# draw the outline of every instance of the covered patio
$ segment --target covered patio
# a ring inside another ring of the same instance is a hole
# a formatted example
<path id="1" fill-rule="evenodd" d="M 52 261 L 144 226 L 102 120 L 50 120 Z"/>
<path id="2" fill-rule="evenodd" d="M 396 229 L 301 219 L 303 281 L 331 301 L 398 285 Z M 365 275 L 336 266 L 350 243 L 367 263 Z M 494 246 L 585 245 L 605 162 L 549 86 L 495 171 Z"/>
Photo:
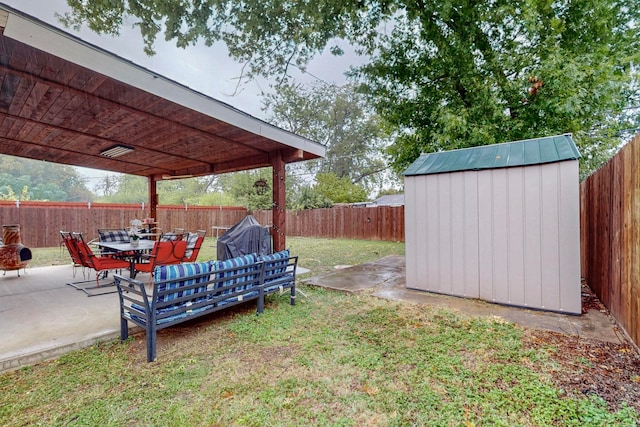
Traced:
<path id="1" fill-rule="evenodd" d="M 161 180 L 202 176 L 267 167 L 271 167 L 273 176 L 273 242 L 275 251 L 286 248 L 285 199 L 285 164 L 325 156 L 325 146 L 281 129 L 124 59 L 16 10 L 0 4 L 0 154 L 148 177 L 149 184 L 149 211 L 151 217 L 156 217 L 156 208 L 159 202 L 155 183 Z"/>

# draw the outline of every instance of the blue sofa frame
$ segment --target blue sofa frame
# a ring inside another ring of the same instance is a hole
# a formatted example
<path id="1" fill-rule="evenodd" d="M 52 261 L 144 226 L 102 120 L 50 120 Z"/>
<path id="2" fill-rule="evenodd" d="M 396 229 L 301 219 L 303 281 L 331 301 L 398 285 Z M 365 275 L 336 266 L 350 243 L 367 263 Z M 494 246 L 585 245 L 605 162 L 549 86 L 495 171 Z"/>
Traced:
<path id="1" fill-rule="evenodd" d="M 147 292 L 147 288 L 143 282 L 116 274 L 114 278 L 118 291 L 120 303 L 120 338 L 124 341 L 129 337 L 129 321 L 146 330 L 147 362 L 156 360 L 157 331 L 186 321 L 253 300 L 257 300 L 257 314 L 264 312 L 264 296 L 277 292 L 282 292 L 286 289 L 290 289 L 290 304 L 295 305 L 295 278 L 298 256 L 289 257 L 288 250 L 268 256 L 260 257 L 253 255 L 235 258 L 225 261 L 215 261 L 186 263 L 170 266 L 159 266 L 154 271 L 151 293 Z"/>

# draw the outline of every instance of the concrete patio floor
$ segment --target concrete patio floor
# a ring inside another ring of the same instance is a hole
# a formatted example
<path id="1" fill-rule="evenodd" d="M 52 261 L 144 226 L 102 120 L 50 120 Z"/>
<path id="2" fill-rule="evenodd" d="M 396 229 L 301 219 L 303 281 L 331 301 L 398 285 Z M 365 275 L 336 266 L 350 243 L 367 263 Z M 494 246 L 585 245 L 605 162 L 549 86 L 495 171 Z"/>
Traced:
<path id="1" fill-rule="evenodd" d="M 14 270 L 0 277 L 0 316 L 2 327 L 0 331 L 0 372 L 16 369 L 59 356 L 70 351 L 92 345 L 97 342 L 119 337 L 119 313 L 117 293 L 88 297 L 85 293 L 65 284 L 71 281 L 83 280 L 82 270 L 78 269 L 74 279 L 72 265 L 46 267 L 29 268 L 18 277 Z M 367 292 L 376 297 L 392 300 L 429 306 L 440 306 L 479 316 L 498 316 L 527 328 L 538 328 L 608 342 L 622 342 L 623 338 L 617 328 L 614 320 L 605 312 L 594 310 L 580 316 L 567 315 L 498 305 L 476 300 L 453 297 L 406 289 L 404 283 L 404 256 L 389 256 L 374 262 L 336 270 L 324 275 L 301 280 L 302 283 L 348 292 Z M 140 274 L 139 280 L 145 281 L 149 278 Z"/>

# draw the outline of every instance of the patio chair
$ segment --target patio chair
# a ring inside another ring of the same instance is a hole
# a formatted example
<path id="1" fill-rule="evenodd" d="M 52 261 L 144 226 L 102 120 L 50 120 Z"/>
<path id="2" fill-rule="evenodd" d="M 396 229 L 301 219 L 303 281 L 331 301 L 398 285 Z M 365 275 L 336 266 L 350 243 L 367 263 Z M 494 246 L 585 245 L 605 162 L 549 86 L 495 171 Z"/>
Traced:
<path id="1" fill-rule="evenodd" d="M 130 237 L 127 230 L 123 229 L 98 229 L 98 240 L 101 242 L 129 242 Z M 114 255 L 116 251 L 111 250 L 104 248 L 101 253 L 104 255 Z"/>
<path id="2" fill-rule="evenodd" d="M 153 272 L 156 266 L 178 264 L 180 264 L 183 260 L 187 242 L 184 240 L 176 240 L 172 241 L 156 241 L 150 254 L 143 257 L 146 262 L 137 262 L 133 265 L 136 272 L 144 272 L 153 274 Z"/>
<path id="3" fill-rule="evenodd" d="M 100 283 L 100 279 L 106 278 L 109 270 L 116 270 L 129 269 L 130 265 L 129 261 L 108 256 L 98 256 L 94 254 L 91 248 L 84 239 L 81 233 L 72 233 L 72 237 L 75 241 L 78 250 L 78 254 L 82 265 L 95 271 L 96 275 L 95 282 L 95 286 L 82 286 L 87 283 L 93 283 L 92 279 L 79 282 L 71 282 L 66 284 L 83 291 L 89 296 L 94 296 L 117 292 L 114 282 L 103 284 Z M 105 291 L 103 289 L 114 287 Z"/>
<path id="4" fill-rule="evenodd" d="M 73 266 L 72 277 L 75 278 L 77 268 L 82 268 L 86 267 L 82 262 L 75 239 L 72 237 L 71 232 L 63 231 L 61 229 L 60 234 L 62 238 L 61 246 L 64 245 L 68 251 L 72 260 Z M 83 278 L 84 276 L 84 269 L 83 271 Z"/>
<path id="5" fill-rule="evenodd" d="M 187 244 L 184 257 L 183 262 L 195 262 L 197 258 L 198 254 L 203 242 L 206 235 L 206 230 L 196 230 L 196 233 L 188 233 L 186 239 Z"/>

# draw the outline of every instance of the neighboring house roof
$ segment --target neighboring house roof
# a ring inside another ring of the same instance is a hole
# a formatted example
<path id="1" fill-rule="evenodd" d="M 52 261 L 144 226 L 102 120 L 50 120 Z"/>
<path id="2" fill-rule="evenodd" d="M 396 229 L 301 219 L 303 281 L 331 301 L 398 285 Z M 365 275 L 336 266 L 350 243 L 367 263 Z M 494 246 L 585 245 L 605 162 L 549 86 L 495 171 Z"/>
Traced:
<path id="1" fill-rule="evenodd" d="M 404 194 L 396 194 L 392 195 L 385 195 L 380 197 L 373 202 L 375 206 L 399 206 L 404 205 Z"/>
<path id="2" fill-rule="evenodd" d="M 580 155 L 576 146 L 570 134 L 496 144 L 434 153 L 423 154 L 404 172 L 404 176 L 422 175 L 471 170 L 478 170 L 532 165 L 579 159 Z"/>

